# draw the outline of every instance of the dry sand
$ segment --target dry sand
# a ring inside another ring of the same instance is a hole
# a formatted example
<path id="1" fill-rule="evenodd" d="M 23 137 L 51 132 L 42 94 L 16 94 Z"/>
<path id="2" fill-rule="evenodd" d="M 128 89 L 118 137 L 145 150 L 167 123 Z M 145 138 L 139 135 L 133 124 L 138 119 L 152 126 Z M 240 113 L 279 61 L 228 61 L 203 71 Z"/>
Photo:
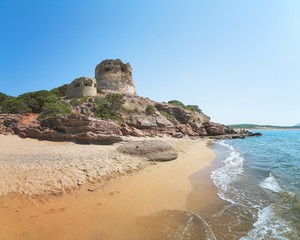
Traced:
<path id="1" fill-rule="evenodd" d="M 202 169 L 209 167 L 215 155 L 207 146 L 207 141 L 186 139 L 178 140 L 167 139 L 179 152 L 179 158 L 173 161 L 148 165 L 145 160 L 121 155 L 115 151 L 116 146 L 82 145 L 67 143 L 40 142 L 32 139 L 22 139 L 12 136 L 8 137 L 0 136 L 0 157 L 1 169 L 0 188 L 3 195 L 0 199 L 0 239 L 14 240 L 16 239 L 71 240 L 84 239 L 90 240 L 111 239 L 144 239 L 138 234 L 137 221 L 138 217 L 151 215 L 163 210 L 172 210 L 189 211 L 200 207 L 202 199 L 205 207 L 214 202 L 210 198 L 216 195 L 214 191 L 209 194 L 205 194 L 205 188 L 212 185 L 208 177 L 202 181 L 203 186 L 194 197 L 195 186 L 191 178 Z M 150 165 L 138 173 L 111 179 L 104 184 L 98 182 L 129 172 L 133 172 L 146 166 Z M 62 194 L 62 196 L 53 196 L 53 194 Z M 151 224 L 148 229 L 151 233 Z M 81 189 L 71 190 L 79 187 Z M 9 193 L 13 191 L 18 193 Z"/>
<path id="2" fill-rule="evenodd" d="M 147 162 L 142 159 L 126 156 L 121 154 L 116 151 L 116 145 L 81 145 L 69 142 L 58 142 L 40 141 L 33 139 L 22 139 L 16 136 L 8 136 L 0 135 L 0 162 L 1 166 L 0 171 L 0 196 L 11 192 L 20 193 L 31 195 L 35 194 L 60 195 L 64 192 L 68 192 L 72 189 L 80 187 L 83 183 L 88 182 L 92 183 L 97 182 L 102 182 L 118 175 L 137 170 L 144 167 Z"/>

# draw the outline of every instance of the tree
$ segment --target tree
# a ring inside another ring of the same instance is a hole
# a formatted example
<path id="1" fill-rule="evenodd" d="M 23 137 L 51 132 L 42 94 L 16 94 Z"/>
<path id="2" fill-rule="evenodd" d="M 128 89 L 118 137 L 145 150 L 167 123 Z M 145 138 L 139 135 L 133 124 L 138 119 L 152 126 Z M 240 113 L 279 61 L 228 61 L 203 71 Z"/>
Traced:
<path id="1" fill-rule="evenodd" d="M 55 88 L 49 91 L 52 93 L 58 96 L 59 97 L 63 97 L 67 95 L 67 92 L 68 84 L 65 84 L 57 88 Z"/>
<path id="2" fill-rule="evenodd" d="M 118 115 L 118 113 L 122 108 L 125 101 L 122 94 L 116 93 L 109 93 L 105 98 L 107 102 L 108 106 L 111 110 L 111 113 L 114 115 Z"/>
<path id="3" fill-rule="evenodd" d="M 4 113 L 9 113 L 24 114 L 30 112 L 31 112 L 31 110 L 25 102 L 21 99 L 12 97 L 7 97 L 1 104 L 1 111 Z"/>
<path id="4" fill-rule="evenodd" d="M 0 106 L 2 102 L 9 97 L 9 96 L 1 92 L 0 93 Z"/>
<path id="5" fill-rule="evenodd" d="M 119 113 L 122 109 L 125 102 L 125 101 L 122 94 L 115 93 L 111 93 L 107 95 L 106 94 L 105 98 L 98 96 L 94 98 L 95 100 L 96 109 L 95 113 L 97 117 L 109 119 L 114 119 L 119 121 L 122 120 L 122 119 Z"/>
<path id="6" fill-rule="evenodd" d="M 60 100 L 59 99 L 53 92 L 50 92 L 46 90 L 40 90 L 42 91 L 32 92 L 26 93 L 19 96 L 19 98 L 25 102 L 28 106 L 30 108 L 31 108 L 33 113 L 40 113 L 46 103 L 54 103 Z"/>

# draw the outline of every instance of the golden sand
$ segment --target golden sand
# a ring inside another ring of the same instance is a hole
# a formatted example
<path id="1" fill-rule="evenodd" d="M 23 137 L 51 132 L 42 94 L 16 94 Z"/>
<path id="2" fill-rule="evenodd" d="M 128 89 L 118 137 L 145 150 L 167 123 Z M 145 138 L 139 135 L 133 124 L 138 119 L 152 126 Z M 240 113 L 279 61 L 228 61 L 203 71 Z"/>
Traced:
<path id="1" fill-rule="evenodd" d="M 148 166 L 139 172 L 112 179 L 104 184 L 84 182 L 80 189 L 64 192 L 61 196 L 45 195 L 38 194 L 29 196 L 19 193 L 11 193 L 0 198 L 0 239 L 14 240 L 37 239 L 49 240 L 84 239 L 90 240 L 107 239 L 141 239 L 137 232 L 137 218 L 141 216 L 147 216 L 163 210 L 177 210 L 190 211 L 207 207 L 213 203 L 212 198 L 216 194 L 211 182 L 207 176 L 199 186 L 194 180 L 199 171 L 209 167 L 216 155 L 206 146 L 207 142 L 203 140 L 196 140 L 182 139 L 172 143 L 179 153 L 178 159 L 170 162 L 158 163 Z M 67 145 L 70 143 L 53 143 L 43 142 L 43 144 L 57 145 L 59 149 L 63 144 Z M 40 142 L 29 140 L 32 147 L 39 147 Z M 135 159 L 137 166 L 144 164 Z M 81 148 L 81 145 L 74 145 L 74 148 Z M 4 148 L 0 148 L 0 152 L 5 152 Z M 21 140 L 23 147 L 26 140 Z M 25 174 L 31 174 L 27 170 Z M 95 146 L 101 148 L 105 146 Z M 148 230 L 151 231 L 151 225 Z"/>

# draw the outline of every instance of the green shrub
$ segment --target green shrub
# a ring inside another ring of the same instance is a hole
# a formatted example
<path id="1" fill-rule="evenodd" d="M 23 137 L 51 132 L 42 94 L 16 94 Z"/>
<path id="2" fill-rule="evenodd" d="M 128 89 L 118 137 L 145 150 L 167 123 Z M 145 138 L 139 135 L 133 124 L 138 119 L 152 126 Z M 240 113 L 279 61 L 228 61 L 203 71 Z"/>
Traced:
<path id="1" fill-rule="evenodd" d="M 71 114 L 71 108 L 69 104 L 60 100 L 61 101 L 51 102 L 45 103 L 39 116 L 40 119 L 43 119 L 49 117 L 64 116 L 70 114 Z"/>
<path id="2" fill-rule="evenodd" d="M 103 107 L 108 105 L 108 104 L 105 98 L 104 98 L 100 96 L 96 96 L 95 98 L 94 96 L 94 102 L 97 107 L 103 108 Z"/>
<path id="3" fill-rule="evenodd" d="M 70 103 L 73 107 L 77 106 L 80 106 L 82 104 L 80 100 L 77 98 L 72 98 L 70 102 Z"/>
<path id="4" fill-rule="evenodd" d="M 147 115 L 153 115 L 155 112 L 155 107 L 154 106 L 149 104 L 149 106 L 148 104 L 145 111 Z"/>
<path id="5" fill-rule="evenodd" d="M 116 93 L 111 93 L 107 95 L 106 94 L 105 98 L 98 96 L 94 98 L 96 107 L 95 114 L 98 117 L 108 119 L 115 119 L 113 120 L 121 121 L 122 119 L 119 113 L 123 109 L 123 105 L 125 102 L 123 95 Z"/>
<path id="6" fill-rule="evenodd" d="M 4 113 L 10 113 L 23 114 L 31 112 L 31 110 L 25 102 L 21 99 L 12 97 L 7 97 L 1 104 L 1 111 Z"/>
<path id="7" fill-rule="evenodd" d="M 169 103 L 167 104 L 175 105 L 173 106 L 178 106 L 190 111 L 195 112 L 203 113 L 202 112 L 202 110 L 196 105 L 186 105 L 181 102 L 177 100 L 172 100 L 167 102 Z"/>
<path id="8" fill-rule="evenodd" d="M 121 111 L 125 102 L 125 101 L 122 94 L 116 93 L 111 93 L 107 95 L 106 95 L 105 99 L 106 99 L 108 106 L 111 110 L 112 114 L 117 115 L 119 111 Z"/>
<path id="9" fill-rule="evenodd" d="M 52 89 L 50 92 L 58 96 L 59 97 L 63 97 L 67 95 L 67 90 L 68 84 L 65 84 L 57 88 Z"/>
<path id="10" fill-rule="evenodd" d="M 169 104 L 176 106 L 179 106 L 185 108 L 185 105 L 181 102 L 177 100 L 170 100 L 172 101 L 168 101 L 168 105 Z"/>
<path id="11" fill-rule="evenodd" d="M 32 92 L 26 93 L 19 96 L 18 98 L 25 102 L 32 111 L 34 113 L 41 113 L 41 112 L 43 108 L 46 103 L 54 103 L 60 100 L 59 99 L 54 93 L 53 93 L 46 90 L 40 90 L 42 91 Z"/>
<path id="12" fill-rule="evenodd" d="M 9 96 L 1 92 L 0 93 L 0 106 L 1 104 L 5 99 L 9 98 Z"/>
<path id="13" fill-rule="evenodd" d="M 123 112 L 124 110 L 127 114 L 131 115 L 129 114 L 138 114 L 141 112 L 136 108 L 132 109 L 126 108 L 123 107 Z"/>
<path id="14" fill-rule="evenodd" d="M 198 107 L 200 106 L 194 105 L 188 105 L 187 104 L 186 109 L 191 111 L 196 112 L 202 113 L 202 110 Z"/>
<path id="15" fill-rule="evenodd" d="M 165 111 L 160 111 L 160 113 L 164 116 L 170 121 L 173 122 L 171 121 L 176 121 L 176 118 L 172 115 Z"/>
<path id="16" fill-rule="evenodd" d="M 6 99 L 10 97 L 9 96 L 1 92 L 0 93 L 0 113 L 3 113 L 3 107 Z"/>

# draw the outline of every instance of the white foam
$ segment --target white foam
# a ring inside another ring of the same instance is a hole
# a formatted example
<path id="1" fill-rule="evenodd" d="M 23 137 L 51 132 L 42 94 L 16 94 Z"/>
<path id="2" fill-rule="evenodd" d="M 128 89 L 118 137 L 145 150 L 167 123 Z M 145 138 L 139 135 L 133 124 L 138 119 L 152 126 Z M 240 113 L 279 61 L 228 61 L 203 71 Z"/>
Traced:
<path id="1" fill-rule="evenodd" d="M 270 190 L 276 193 L 284 192 L 283 191 L 283 190 L 280 186 L 278 182 L 271 172 L 270 171 L 269 177 L 268 177 L 261 182 L 260 185 L 262 188 Z"/>
<path id="2" fill-rule="evenodd" d="M 226 192 L 232 191 L 234 189 L 230 189 L 230 184 L 238 179 L 238 178 L 243 172 L 243 167 L 244 159 L 232 146 L 228 144 L 223 141 L 222 140 L 219 144 L 229 149 L 230 153 L 228 157 L 223 161 L 225 164 L 224 166 L 220 168 L 213 171 L 211 175 L 212 180 L 219 189 L 218 193 L 221 198 L 232 203 L 236 203 L 231 199 L 227 197 L 226 196 Z"/>
<path id="3" fill-rule="evenodd" d="M 278 216 L 274 212 L 273 208 L 275 208 L 275 205 L 271 205 L 259 211 L 257 221 L 253 224 L 254 228 L 250 231 L 246 237 L 243 237 L 239 239 L 242 240 L 257 240 L 274 239 L 283 240 L 294 239 L 293 236 L 296 231 L 288 222 L 282 219 Z"/>

